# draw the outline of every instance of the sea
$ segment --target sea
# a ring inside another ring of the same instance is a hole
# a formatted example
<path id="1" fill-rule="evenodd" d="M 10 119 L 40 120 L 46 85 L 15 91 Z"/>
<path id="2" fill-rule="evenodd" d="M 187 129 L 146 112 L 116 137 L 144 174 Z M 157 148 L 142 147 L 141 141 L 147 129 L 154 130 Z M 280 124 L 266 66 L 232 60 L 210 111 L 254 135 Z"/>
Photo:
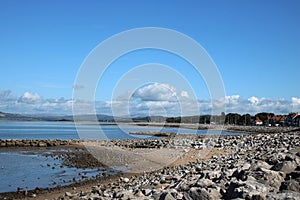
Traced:
<path id="1" fill-rule="evenodd" d="M 116 169 L 111 168 L 107 169 L 83 169 L 64 167 L 59 167 L 63 161 L 44 155 L 54 150 L 35 150 L 37 151 L 22 149 L 17 151 L 7 150 L 7 148 L 0 148 L 0 193 L 7 192 L 14 192 L 18 190 L 31 190 L 37 187 L 42 188 L 51 188 L 70 184 L 84 176 L 88 179 L 101 175 L 103 172 L 111 174 L 116 173 Z M 196 130 L 180 128 L 156 127 L 120 125 L 112 125 L 107 123 L 89 122 L 81 122 L 76 124 L 73 122 L 59 122 L 37 121 L 0 121 L 0 139 L 58 139 L 62 140 L 79 139 L 146 139 L 154 136 L 142 135 L 132 135 L 133 132 L 166 132 L 182 134 L 207 134 L 206 130 Z M 220 132 L 210 132 L 210 134 L 234 135 L 240 133 Z"/>

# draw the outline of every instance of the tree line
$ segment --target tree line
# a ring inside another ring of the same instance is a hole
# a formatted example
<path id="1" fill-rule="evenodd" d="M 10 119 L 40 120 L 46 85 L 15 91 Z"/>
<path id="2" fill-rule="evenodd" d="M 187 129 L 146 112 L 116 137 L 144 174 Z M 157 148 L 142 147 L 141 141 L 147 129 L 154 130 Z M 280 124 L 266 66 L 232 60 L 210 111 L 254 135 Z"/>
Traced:
<path id="1" fill-rule="evenodd" d="M 171 123 L 190 123 L 211 124 L 219 124 L 240 125 L 255 125 L 256 121 L 259 120 L 262 122 L 262 125 L 271 125 L 275 126 L 276 125 L 283 126 L 284 122 L 285 116 L 281 115 L 276 115 L 273 113 L 264 112 L 258 113 L 255 115 L 246 114 L 230 113 L 226 114 L 223 112 L 219 115 L 208 115 L 177 117 L 168 117 L 166 118 L 166 122 Z M 290 113 L 288 116 L 295 113 Z"/>

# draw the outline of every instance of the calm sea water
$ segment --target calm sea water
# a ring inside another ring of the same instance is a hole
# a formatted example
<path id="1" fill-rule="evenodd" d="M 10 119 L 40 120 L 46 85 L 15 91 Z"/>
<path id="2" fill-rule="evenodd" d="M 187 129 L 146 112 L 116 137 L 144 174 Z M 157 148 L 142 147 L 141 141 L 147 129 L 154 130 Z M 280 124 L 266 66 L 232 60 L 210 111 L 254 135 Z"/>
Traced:
<path id="1" fill-rule="evenodd" d="M 72 122 L 35 122 L 13 121 L 0 121 L 0 139 L 63 139 L 61 140 L 69 139 L 102 139 L 106 138 L 113 139 L 132 139 L 142 137 L 140 136 L 134 136 L 129 133 L 132 132 L 147 131 L 160 132 L 158 131 L 167 132 L 171 132 L 183 134 L 205 134 L 208 133 L 204 130 L 195 130 L 179 128 L 163 128 L 155 127 L 133 126 L 124 126 L 104 125 L 100 128 L 98 123 L 89 122 L 81 123 L 78 125 L 79 132 L 78 132 L 74 123 Z M 221 135 L 228 135 L 239 134 L 239 133 L 222 132 Z M 216 134 L 220 134 L 217 131 Z"/>
<path id="2" fill-rule="evenodd" d="M 66 185 L 72 183 L 72 178 L 79 179 L 83 173 L 90 178 L 100 173 L 97 169 L 80 169 L 63 167 L 63 168 L 58 167 L 62 161 L 56 160 L 50 157 L 46 157 L 39 151 L 32 152 L 26 151 L 7 151 L 3 147 L 0 152 L 0 193 L 3 192 L 16 191 L 18 187 L 22 187 L 25 190 L 30 190 L 39 187 L 43 188 L 54 187 L 60 185 Z M 0 121 L 0 139 L 77 139 L 81 138 L 82 139 L 102 139 L 106 138 L 113 139 L 123 139 L 146 138 L 150 136 L 134 136 L 129 133 L 131 132 L 146 131 L 153 131 L 172 132 L 184 134 L 205 134 L 207 131 L 200 130 L 196 130 L 172 128 L 145 127 L 141 126 L 122 126 L 104 125 L 100 130 L 98 123 L 86 122 L 81 124 L 77 127 L 80 131 L 79 135 L 74 122 L 34 122 L 12 121 Z M 238 134 L 238 133 L 221 132 L 226 135 Z"/>

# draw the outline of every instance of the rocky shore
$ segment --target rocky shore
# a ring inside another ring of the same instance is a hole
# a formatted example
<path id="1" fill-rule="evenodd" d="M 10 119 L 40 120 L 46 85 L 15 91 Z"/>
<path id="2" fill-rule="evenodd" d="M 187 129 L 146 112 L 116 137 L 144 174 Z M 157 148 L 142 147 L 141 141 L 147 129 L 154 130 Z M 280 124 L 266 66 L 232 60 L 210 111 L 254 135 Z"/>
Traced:
<path id="1" fill-rule="evenodd" d="M 146 171 L 133 174 L 126 173 L 122 175 L 118 174 L 105 182 L 105 177 L 89 182 L 88 180 L 76 183 L 76 188 L 72 186 L 60 188 L 58 193 L 55 189 L 50 192 L 45 192 L 30 191 L 26 194 L 21 193 L 11 194 L 8 199 L 20 198 L 49 199 L 152 199 L 166 200 L 181 199 L 187 200 L 200 199 L 300 199 L 300 132 L 297 128 L 267 127 L 238 127 L 232 126 L 225 129 L 246 132 L 255 132 L 255 134 L 228 136 L 180 135 L 154 133 L 161 137 L 144 140 L 92 140 L 88 141 L 74 140 L 70 141 L 58 140 L 0 140 L 0 147 L 29 147 L 34 149 L 38 147 L 65 147 L 72 146 L 80 150 L 76 153 L 72 152 L 47 155 L 63 159 L 65 166 L 82 168 L 112 166 L 92 157 L 97 154 L 105 160 L 110 160 L 115 166 L 117 158 L 120 165 L 125 165 L 130 168 L 137 167 Z M 153 163 L 160 164 L 158 169 L 148 170 Z M 93 156 L 86 151 L 82 152 L 83 145 L 91 151 Z M 82 185 L 88 185 L 83 190 Z"/>
<path id="2" fill-rule="evenodd" d="M 4 140 L 0 139 L 0 148 L 3 147 L 47 147 L 62 146 L 75 145 L 79 143 L 79 140 L 51 140 L 47 139 L 43 140 L 24 140 L 10 139 Z"/>
<path id="3" fill-rule="evenodd" d="M 98 184 L 94 186 L 88 191 L 84 192 L 80 192 L 71 190 L 55 199 L 158 199 L 162 200 L 183 199 L 189 200 L 196 199 L 300 199 L 300 132 L 293 132 L 291 133 L 258 134 L 253 135 L 212 137 L 210 138 L 203 137 L 173 138 L 167 142 L 156 142 L 159 144 L 164 144 L 163 148 L 168 148 L 175 144 L 189 152 L 196 149 L 200 151 L 208 141 L 213 145 L 212 151 L 217 149 L 228 152 L 225 154 L 215 155 L 202 159 L 200 154 L 198 159 L 187 160 L 189 162 L 166 166 L 162 169 L 151 172 L 147 172 L 129 177 L 122 177 L 116 181 L 106 184 Z M 147 144 L 142 147 L 146 148 Z"/>

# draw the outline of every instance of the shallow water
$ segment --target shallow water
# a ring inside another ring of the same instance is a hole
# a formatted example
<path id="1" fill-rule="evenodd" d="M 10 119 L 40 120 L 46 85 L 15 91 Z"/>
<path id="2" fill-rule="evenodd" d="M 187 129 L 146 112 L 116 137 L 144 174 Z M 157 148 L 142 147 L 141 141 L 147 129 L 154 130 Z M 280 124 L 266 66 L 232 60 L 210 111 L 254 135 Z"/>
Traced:
<path id="1" fill-rule="evenodd" d="M 32 152 L 26 151 L 21 151 L 17 152 L 0 152 L 0 175 L 1 179 L 0 184 L 0 192 L 4 192 L 17 191 L 17 188 L 20 187 L 24 190 L 31 190 L 37 188 L 35 187 L 44 188 L 53 187 L 67 185 L 73 183 L 73 179 L 77 180 L 82 180 L 83 175 L 90 179 L 90 178 L 98 176 L 102 176 L 102 172 L 106 170 L 104 168 L 99 171 L 98 169 L 81 169 L 65 167 L 60 167 L 62 163 L 62 160 L 57 160 L 49 156 L 48 157 L 41 155 L 44 153 L 48 153 L 50 152 L 41 151 L 36 154 L 32 154 Z M 111 171 L 110 174 L 115 172 Z"/>

